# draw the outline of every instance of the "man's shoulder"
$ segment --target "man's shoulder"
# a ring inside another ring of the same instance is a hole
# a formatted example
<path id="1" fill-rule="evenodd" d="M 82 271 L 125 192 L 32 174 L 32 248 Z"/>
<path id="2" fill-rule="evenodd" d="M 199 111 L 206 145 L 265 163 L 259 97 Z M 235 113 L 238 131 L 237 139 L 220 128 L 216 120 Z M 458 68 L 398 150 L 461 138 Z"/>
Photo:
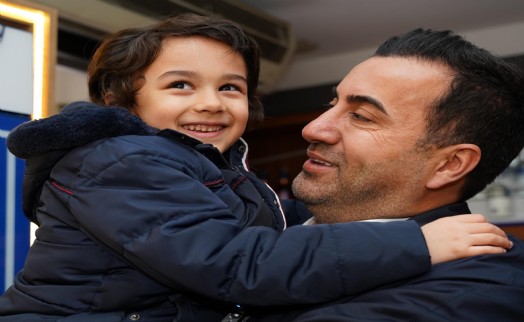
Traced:
<path id="1" fill-rule="evenodd" d="M 322 321 L 322 316 L 334 316 L 333 321 L 356 321 L 365 320 L 388 321 L 396 320 L 415 321 L 440 321 L 444 320 L 465 321 L 520 321 L 518 317 L 524 317 L 524 242 L 513 238 L 514 248 L 503 254 L 476 256 L 437 265 L 429 272 L 410 279 L 382 286 L 354 297 L 348 297 L 313 309 L 300 316 L 309 321 Z"/>

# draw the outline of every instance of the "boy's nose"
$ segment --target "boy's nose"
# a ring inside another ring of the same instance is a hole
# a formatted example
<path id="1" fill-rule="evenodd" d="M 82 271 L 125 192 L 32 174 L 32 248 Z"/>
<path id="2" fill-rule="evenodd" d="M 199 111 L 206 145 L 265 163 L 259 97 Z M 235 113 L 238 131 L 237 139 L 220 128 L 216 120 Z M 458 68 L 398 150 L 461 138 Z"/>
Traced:
<path id="1" fill-rule="evenodd" d="M 211 91 L 203 91 L 199 93 L 198 100 L 197 104 L 195 104 L 195 110 L 202 112 L 206 112 L 215 113 L 223 110 L 224 106 L 217 92 Z"/>

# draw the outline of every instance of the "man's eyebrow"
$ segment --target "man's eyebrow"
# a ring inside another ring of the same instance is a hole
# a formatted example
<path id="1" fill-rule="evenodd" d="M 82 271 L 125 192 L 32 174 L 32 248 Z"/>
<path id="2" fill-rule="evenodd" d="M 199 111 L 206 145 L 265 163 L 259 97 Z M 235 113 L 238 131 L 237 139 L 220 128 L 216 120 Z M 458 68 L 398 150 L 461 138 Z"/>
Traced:
<path id="1" fill-rule="evenodd" d="M 346 98 L 346 102 L 349 103 L 366 103 L 371 105 L 375 107 L 384 114 L 389 115 L 381 102 L 373 98 L 374 97 L 359 95 L 347 95 Z"/>

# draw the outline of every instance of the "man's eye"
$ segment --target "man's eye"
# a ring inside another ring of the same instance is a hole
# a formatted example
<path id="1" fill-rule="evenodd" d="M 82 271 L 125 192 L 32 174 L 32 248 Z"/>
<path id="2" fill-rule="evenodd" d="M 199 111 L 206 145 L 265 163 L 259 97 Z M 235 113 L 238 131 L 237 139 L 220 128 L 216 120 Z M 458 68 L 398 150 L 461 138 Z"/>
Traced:
<path id="1" fill-rule="evenodd" d="M 367 118 L 357 113 L 353 112 L 351 113 L 350 114 L 352 119 L 363 122 L 369 122 L 371 121 Z"/>
<path id="2" fill-rule="evenodd" d="M 338 98 L 334 98 L 328 103 L 323 105 L 323 107 L 328 108 L 328 109 L 333 107 L 337 104 L 338 100 Z"/>

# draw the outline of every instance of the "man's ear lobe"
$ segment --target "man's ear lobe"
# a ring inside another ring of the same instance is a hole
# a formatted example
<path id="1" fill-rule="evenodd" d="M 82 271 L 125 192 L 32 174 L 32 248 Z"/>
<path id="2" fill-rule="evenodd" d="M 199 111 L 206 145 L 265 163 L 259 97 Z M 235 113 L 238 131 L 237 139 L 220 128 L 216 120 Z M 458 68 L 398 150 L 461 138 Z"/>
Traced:
<path id="1" fill-rule="evenodd" d="M 446 185 L 455 183 L 461 180 L 477 166 L 481 157 L 481 150 L 477 145 L 471 144 L 458 144 L 444 148 L 443 148 L 440 154 L 442 158 L 435 169 L 432 176 L 425 185 L 429 189 L 438 189 Z"/>

